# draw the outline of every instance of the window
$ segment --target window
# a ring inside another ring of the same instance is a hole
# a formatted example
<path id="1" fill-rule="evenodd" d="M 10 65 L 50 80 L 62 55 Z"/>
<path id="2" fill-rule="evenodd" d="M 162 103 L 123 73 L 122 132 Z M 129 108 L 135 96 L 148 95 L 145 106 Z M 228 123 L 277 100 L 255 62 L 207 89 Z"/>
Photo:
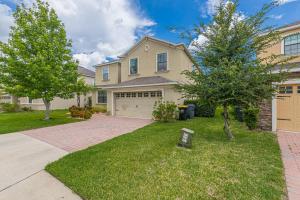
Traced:
<path id="1" fill-rule="evenodd" d="M 151 92 L 150 95 L 151 97 L 155 97 L 156 96 L 156 92 Z"/>
<path id="2" fill-rule="evenodd" d="M 129 98 L 131 97 L 131 93 L 126 93 L 126 97 Z"/>
<path id="3" fill-rule="evenodd" d="M 28 103 L 31 104 L 32 104 L 32 98 L 29 97 L 28 99 Z"/>
<path id="4" fill-rule="evenodd" d="M 297 86 L 297 92 L 299 95 L 300 91 L 300 86 Z"/>
<path id="5" fill-rule="evenodd" d="M 163 71 L 167 71 L 167 53 L 159 53 L 161 54 L 157 54 L 157 71 L 159 72 Z"/>
<path id="6" fill-rule="evenodd" d="M 116 93 L 116 98 L 120 98 L 120 93 Z"/>
<path id="7" fill-rule="evenodd" d="M 136 93 L 132 93 L 132 97 L 135 98 L 136 97 Z"/>
<path id="8" fill-rule="evenodd" d="M 110 67 L 106 66 L 102 68 L 102 79 L 106 81 L 109 80 L 109 68 Z"/>
<path id="9" fill-rule="evenodd" d="M 101 91 L 98 91 L 98 103 L 102 104 L 106 104 L 107 102 L 107 91 L 103 90 L 99 90 Z"/>
<path id="10" fill-rule="evenodd" d="M 130 75 L 133 75 L 138 73 L 138 58 L 132 58 L 134 59 L 130 59 Z"/>
<path id="11" fill-rule="evenodd" d="M 162 92 L 160 91 L 157 92 L 157 97 L 162 97 Z"/>
<path id="12" fill-rule="evenodd" d="M 149 97 L 149 93 L 148 92 L 144 92 L 144 97 Z"/>
<path id="13" fill-rule="evenodd" d="M 284 54 L 287 55 L 296 55 L 300 54 L 300 33 L 292 35 L 291 35 L 284 38 Z"/>
<path id="14" fill-rule="evenodd" d="M 142 91 L 141 93 L 140 91 L 138 94 L 138 97 L 142 97 L 143 95 Z"/>
<path id="15" fill-rule="evenodd" d="M 282 94 L 289 94 L 293 93 L 293 89 L 292 86 L 280 86 L 279 89 L 279 93 Z"/>
<path id="16" fill-rule="evenodd" d="M 125 93 L 121 93 L 121 98 L 124 98 L 125 97 Z"/>

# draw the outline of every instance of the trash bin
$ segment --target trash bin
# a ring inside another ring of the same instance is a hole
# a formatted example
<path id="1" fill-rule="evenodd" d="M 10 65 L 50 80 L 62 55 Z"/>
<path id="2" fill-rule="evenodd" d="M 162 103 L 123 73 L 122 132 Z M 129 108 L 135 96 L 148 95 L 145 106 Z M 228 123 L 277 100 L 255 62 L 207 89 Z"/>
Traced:
<path id="1" fill-rule="evenodd" d="M 179 113 L 179 120 L 187 120 L 189 116 L 188 115 L 187 108 L 189 107 L 185 105 L 180 105 L 179 107 L 178 105 Z"/>
<path id="2" fill-rule="evenodd" d="M 193 104 L 188 104 L 187 111 L 188 115 L 188 119 L 189 117 L 190 119 L 195 117 L 195 105 Z"/>

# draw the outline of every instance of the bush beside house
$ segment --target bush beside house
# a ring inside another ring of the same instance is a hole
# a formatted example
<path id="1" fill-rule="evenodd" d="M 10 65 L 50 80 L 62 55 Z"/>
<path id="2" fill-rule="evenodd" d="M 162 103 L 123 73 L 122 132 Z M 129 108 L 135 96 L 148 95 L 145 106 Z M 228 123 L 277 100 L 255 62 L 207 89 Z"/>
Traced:
<path id="1" fill-rule="evenodd" d="M 214 117 L 215 115 L 216 110 L 216 106 L 210 104 L 200 100 L 185 100 L 184 103 L 186 105 L 190 104 L 194 104 L 195 106 L 195 116 L 198 117 Z"/>

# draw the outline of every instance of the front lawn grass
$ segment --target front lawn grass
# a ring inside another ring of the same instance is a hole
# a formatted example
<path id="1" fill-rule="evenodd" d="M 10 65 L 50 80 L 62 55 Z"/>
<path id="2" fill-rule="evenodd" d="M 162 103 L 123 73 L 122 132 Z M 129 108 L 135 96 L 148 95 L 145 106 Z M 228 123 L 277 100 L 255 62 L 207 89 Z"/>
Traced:
<path id="1" fill-rule="evenodd" d="M 80 121 L 79 119 L 75 119 L 71 118 L 70 117 L 67 110 L 56 110 L 51 112 L 51 119 L 48 121 L 43 120 L 44 118 L 44 111 L 21 112 L 11 113 L 0 113 L 0 134 L 10 133 L 13 132 L 26 130 L 44 127 L 52 126 L 56 125 L 63 124 Z"/>
<path id="2" fill-rule="evenodd" d="M 241 124 L 237 122 L 232 123 L 235 139 L 231 142 L 227 140 L 222 129 L 223 122 L 220 116 L 215 118 L 198 118 L 186 121 L 167 123 L 155 123 L 133 132 L 81 151 L 73 153 L 47 166 L 46 170 L 55 176 L 83 198 L 87 200 L 114 199 L 126 199 L 130 200 L 137 199 L 149 200 L 158 199 L 188 200 L 211 199 L 244 199 L 271 200 L 282 199 L 286 196 L 282 162 L 276 137 L 272 133 L 262 132 L 250 132 Z M 193 148 L 189 150 L 177 147 L 180 129 L 184 127 L 195 130 L 193 141 Z"/>

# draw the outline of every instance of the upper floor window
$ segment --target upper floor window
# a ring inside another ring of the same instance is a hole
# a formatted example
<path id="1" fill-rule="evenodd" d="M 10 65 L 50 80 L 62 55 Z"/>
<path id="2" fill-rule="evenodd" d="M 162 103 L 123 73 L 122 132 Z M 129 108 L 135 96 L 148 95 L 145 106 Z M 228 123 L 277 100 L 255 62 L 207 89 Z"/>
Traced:
<path id="1" fill-rule="evenodd" d="M 98 96 L 97 100 L 98 98 L 98 103 L 102 104 L 106 104 L 107 102 L 107 91 L 103 90 L 99 90 L 101 91 L 98 91 Z"/>
<path id="2" fill-rule="evenodd" d="M 158 72 L 163 71 L 167 71 L 167 67 L 168 63 L 166 62 L 168 62 L 167 53 L 160 53 L 158 54 L 157 55 L 157 70 Z"/>
<path id="3" fill-rule="evenodd" d="M 284 54 L 287 55 L 295 55 L 300 54 L 300 33 L 292 35 L 291 35 L 284 38 Z"/>
<path id="4" fill-rule="evenodd" d="M 130 59 L 130 75 L 133 75 L 138 73 L 138 58 L 132 58 L 134 59 Z"/>
<path id="5" fill-rule="evenodd" d="M 109 80 L 109 68 L 110 67 L 106 66 L 102 68 L 102 79 L 105 80 Z"/>
<path id="6" fill-rule="evenodd" d="M 293 89 L 292 86 L 280 86 L 279 89 L 279 93 L 282 94 L 289 94 L 293 93 Z"/>

